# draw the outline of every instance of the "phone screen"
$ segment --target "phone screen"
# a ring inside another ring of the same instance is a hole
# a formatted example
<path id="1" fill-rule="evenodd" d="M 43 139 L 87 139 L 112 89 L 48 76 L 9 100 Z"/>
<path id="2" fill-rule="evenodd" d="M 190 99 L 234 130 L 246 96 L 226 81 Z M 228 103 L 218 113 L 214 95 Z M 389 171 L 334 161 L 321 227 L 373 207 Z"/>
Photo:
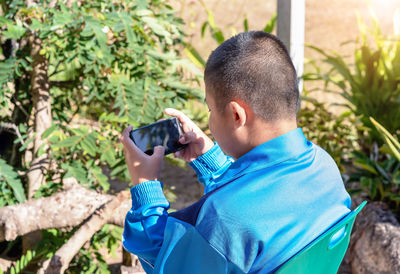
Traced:
<path id="1" fill-rule="evenodd" d="M 186 147 L 186 145 L 179 144 L 179 138 L 183 133 L 181 126 L 177 118 L 176 117 L 169 119 L 160 121 L 134 130 L 130 132 L 130 137 L 139 148 L 145 153 L 152 156 L 154 146 L 163 145 L 165 149 L 165 155 L 178 151 Z"/>

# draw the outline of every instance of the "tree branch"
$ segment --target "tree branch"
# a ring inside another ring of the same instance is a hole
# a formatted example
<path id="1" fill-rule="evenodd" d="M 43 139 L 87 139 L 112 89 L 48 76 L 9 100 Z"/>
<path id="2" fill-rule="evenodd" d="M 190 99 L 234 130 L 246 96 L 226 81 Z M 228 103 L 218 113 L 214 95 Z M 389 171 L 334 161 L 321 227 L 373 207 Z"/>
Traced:
<path id="1" fill-rule="evenodd" d="M 107 223 L 109 219 L 114 213 L 121 203 L 126 199 L 129 194 L 129 191 L 123 191 L 113 198 L 112 201 L 106 204 L 100 209 L 95 212 L 75 233 L 55 254 L 51 259 L 45 261 L 42 266 L 38 273 L 44 273 L 48 274 L 57 273 L 62 273 L 68 268 L 69 264 L 75 255 L 86 242 L 90 240 L 95 233 L 103 227 L 103 225 Z"/>
<path id="2" fill-rule="evenodd" d="M 51 81 L 49 82 L 51 87 L 67 88 L 71 88 L 75 87 L 76 83 L 76 81 Z"/>
<path id="3" fill-rule="evenodd" d="M 132 208 L 132 203 L 131 199 L 125 199 L 115 210 L 113 215 L 108 219 L 108 223 L 111 224 L 118 225 L 116 226 L 124 227 L 124 223 L 127 212 Z"/>
<path id="4" fill-rule="evenodd" d="M 16 237 L 24 235 L 34 231 L 52 228 L 67 228 L 74 227 L 80 224 L 97 210 L 112 200 L 114 196 L 101 194 L 88 190 L 77 183 L 74 178 L 68 178 L 63 180 L 64 190 L 52 196 L 29 201 L 20 204 L 8 206 L 0 208 L 0 241 L 11 241 L 16 239 Z M 127 198 L 115 209 L 113 214 L 108 218 L 107 223 L 113 224 L 123 227 L 126 214 L 131 209 L 131 200 Z"/>
<path id="5" fill-rule="evenodd" d="M 74 178 L 63 179 L 65 190 L 52 196 L 29 201 L 21 204 L 0 208 L 0 241 L 12 241 L 18 236 L 25 235 L 34 231 L 51 228 L 69 228 L 77 226 L 84 222 L 71 238 L 56 253 L 50 261 L 50 259 L 44 262 L 39 273 L 59 273 L 68 268 L 70 262 L 83 245 L 106 223 L 117 225 L 123 227 L 126 214 L 131 209 L 131 201 L 129 198 L 129 191 L 122 191 L 116 196 L 99 194 L 93 191 L 88 190 L 79 185 Z"/>
<path id="6" fill-rule="evenodd" d="M 22 105 L 20 101 L 18 101 L 15 97 L 15 92 L 13 95 L 14 102 L 13 103 L 27 116 L 25 117 L 29 117 L 29 114 Z"/>
<path id="7" fill-rule="evenodd" d="M 59 66 L 66 61 L 66 58 L 63 59 L 59 62 L 57 64 L 54 69 L 54 71 L 49 75 L 49 79 L 50 78 L 56 74 L 63 71 L 63 70 L 58 71 Z"/>
<path id="8" fill-rule="evenodd" d="M 24 203 L 0 208 L 0 241 L 12 241 L 17 237 L 38 230 L 53 228 L 68 228 L 77 226 L 105 204 L 114 198 L 110 195 L 104 195 L 88 190 L 76 183 L 69 183 L 75 179 L 70 178 L 64 181 L 68 189 L 65 190 L 51 196 L 28 201 Z"/>
<path id="9" fill-rule="evenodd" d="M 15 124 L 11 123 L 4 122 L 0 122 L 0 129 L 1 127 L 13 130 L 15 134 L 16 134 L 20 141 L 21 141 L 22 145 L 24 145 L 24 142 L 18 128 Z"/>

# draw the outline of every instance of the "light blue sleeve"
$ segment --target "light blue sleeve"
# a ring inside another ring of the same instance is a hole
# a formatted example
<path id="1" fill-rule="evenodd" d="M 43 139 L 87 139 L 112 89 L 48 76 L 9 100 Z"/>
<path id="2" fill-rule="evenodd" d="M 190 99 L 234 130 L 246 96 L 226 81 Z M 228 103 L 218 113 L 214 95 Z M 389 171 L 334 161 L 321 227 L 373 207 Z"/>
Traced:
<path id="1" fill-rule="evenodd" d="M 131 188 L 132 202 L 132 208 L 126 215 L 122 240 L 124 248 L 129 252 L 138 256 L 143 266 L 147 273 L 151 273 L 163 242 L 164 236 L 164 232 L 168 216 L 167 210 L 169 207 L 169 202 L 165 197 L 162 190 L 162 183 L 158 181 L 148 181 L 139 184 Z"/>
<path id="2" fill-rule="evenodd" d="M 205 194 L 214 189 L 213 187 L 215 184 L 215 180 L 227 170 L 234 161 L 232 157 L 225 155 L 217 143 L 215 142 L 213 147 L 208 151 L 191 162 L 189 163 L 196 172 L 198 176 L 198 181 L 205 186 L 204 193 Z"/>

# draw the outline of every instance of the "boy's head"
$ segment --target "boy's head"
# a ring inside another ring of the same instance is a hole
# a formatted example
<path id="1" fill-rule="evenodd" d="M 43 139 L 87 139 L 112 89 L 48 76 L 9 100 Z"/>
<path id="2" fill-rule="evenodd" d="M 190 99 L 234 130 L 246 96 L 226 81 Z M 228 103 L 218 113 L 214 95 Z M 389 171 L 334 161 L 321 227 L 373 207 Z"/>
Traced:
<path id="1" fill-rule="evenodd" d="M 296 72 L 286 48 L 280 40 L 273 35 L 260 31 L 252 31 L 238 34 L 223 43 L 211 53 L 206 65 L 204 77 L 206 88 L 206 100 L 211 110 L 210 119 L 210 128 L 216 140 L 220 143 L 222 131 L 233 130 L 228 124 L 226 111 L 233 112 L 238 118 L 242 110 L 247 122 L 255 120 L 271 124 L 278 124 L 282 121 L 296 121 L 299 97 L 298 82 Z M 232 140 L 230 146 L 234 146 L 238 142 L 243 142 L 247 140 Z M 246 132 L 248 138 L 250 132 Z M 239 157 L 242 153 L 236 153 Z"/>

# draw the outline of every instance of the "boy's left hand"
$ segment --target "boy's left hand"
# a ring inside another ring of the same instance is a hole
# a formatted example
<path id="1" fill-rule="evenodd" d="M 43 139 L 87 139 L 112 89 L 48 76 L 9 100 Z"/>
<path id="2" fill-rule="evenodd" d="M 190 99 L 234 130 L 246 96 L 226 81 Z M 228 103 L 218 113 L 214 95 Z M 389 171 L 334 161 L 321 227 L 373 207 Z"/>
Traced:
<path id="1" fill-rule="evenodd" d="M 120 142 L 121 141 L 124 147 L 126 162 L 130 175 L 132 179 L 133 186 L 146 181 L 153 180 L 158 180 L 161 171 L 164 154 L 164 147 L 160 146 L 154 147 L 154 153 L 150 156 L 141 151 L 134 143 L 130 138 L 129 134 L 133 127 L 134 126 L 130 126 L 124 129 L 120 138 Z"/>

